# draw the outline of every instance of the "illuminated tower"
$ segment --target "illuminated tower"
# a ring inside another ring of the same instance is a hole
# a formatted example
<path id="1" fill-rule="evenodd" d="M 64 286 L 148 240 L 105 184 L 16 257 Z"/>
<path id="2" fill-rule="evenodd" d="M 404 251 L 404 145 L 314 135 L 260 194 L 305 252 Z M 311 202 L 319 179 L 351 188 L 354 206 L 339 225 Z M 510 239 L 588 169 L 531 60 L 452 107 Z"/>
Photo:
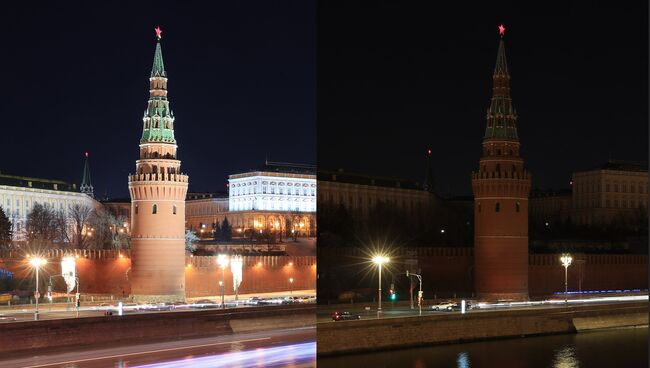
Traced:
<path id="1" fill-rule="evenodd" d="M 528 200 L 531 182 L 529 173 L 524 170 L 523 160 L 520 156 L 520 144 L 517 133 L 517 116 L 510 97 L 510 78 L 507 65 L 503 37 L 505 29 L 501 24 L 499 31 L 501 36 L 493 78 L 493 96 L 487 112 L 487 123 L 479 167 L 479 171 L 472 174 L 472 184 L 475 201 L 475 240 L 474 244 L 475 290 L 479 299 L 486 300 L 505 299 L 524 300 L 528 299 Z"/>
<path id="2" fill-rule="evenodd" d="M 80 192 L 86 194 L 92 198 L 94 198 L 94 190 L 92 185 L 91 180 L 89 165 L 89 153 L 85 151 L 85 158 L 83 175 L 82 180 L 80 187 Z"/>
<path id="3" fill-rule="evenodd" d="M 180 173 L 180 162 L 177 158 L 177 145 L 174 136 L 174 117 L 169 107 L 167 96 L 167 76 L 164 66 L 161 48 L 161 29 L 156 27 L 157 41 L 150 81 L 148 106 L 143 118 L 143 131 L 140 143 L 140 158 L 136 162 L 136 175 L 129 175 L 129 190 L 131 198 L 132 253 L 131 280 L 132 294 L 136 300 L 157 301 L 184 300 L 185 293 L 184 272 L 184 260 L 185 252 L 184 241 L 185 201 L 188 185 L 188 176 Z"/>

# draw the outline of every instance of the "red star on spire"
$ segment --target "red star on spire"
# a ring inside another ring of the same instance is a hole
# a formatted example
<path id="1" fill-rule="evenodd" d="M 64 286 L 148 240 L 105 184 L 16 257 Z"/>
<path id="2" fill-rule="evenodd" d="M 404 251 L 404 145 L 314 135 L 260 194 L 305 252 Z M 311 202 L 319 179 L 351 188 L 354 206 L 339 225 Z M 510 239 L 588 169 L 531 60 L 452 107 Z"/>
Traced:
<path id="1" fill-rule="evenodd" d="M 85 157 L 89 157 L 89 153 L 87 152 L 85 152 Z"/>
<path id="2" fill-rule="evenodd" d="M 503 24 L 500 24 L 498 27 L 500 36 L 503 38 L 505 31 L 506 28 L 505 27 Z"/>
<path id="3" fill-rule="evenodd" d="M 158 25 L 155 29 L 157 39 L 161 39 L 162 30 L 161 30 L 159 26 Z"/>

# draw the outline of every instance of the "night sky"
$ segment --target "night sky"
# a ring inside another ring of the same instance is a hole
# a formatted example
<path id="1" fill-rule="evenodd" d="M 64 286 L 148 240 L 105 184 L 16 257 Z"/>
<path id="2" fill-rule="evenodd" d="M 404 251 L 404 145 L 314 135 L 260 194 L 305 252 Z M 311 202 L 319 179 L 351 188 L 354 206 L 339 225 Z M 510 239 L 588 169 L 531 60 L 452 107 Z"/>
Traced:
<path id="1" fill-rule="evenodd" d="M 532 172 L 534 187 L 542 189 L 567 188 L 572 171 L 593 167 L 611 159 L 648 161 L 648 2 L 574 1 L 536 2 L 534 7 L 522 8 L 531 2 L 486 2 L 483 8 L 464 2 L 454 8 L 449 4 L 428 8 L 419 8 L 398 1 L 388 5 L 358 6 L 349 2 L 322 1 L 318 9 L 318 168 L 344 168 L 348 171 L 423 180 L 426 148 L 432 148 L 437 191 L 442 195 L 471 195 L 470 172 L 478 168 L 499 38 L 497 26 L 504 22 L 507 59 L 511 76 L 511 93 L 518 116 L 518 130 L 526 167 Z"/>
<path id="2" fill-rule="evenodd" d="M 93 185 L 97 196 L 128 197 L 127 174 L 134 171 L 142 129 L 142 116 L 147 104 L 150 72 L 155 48 L 155 26 L 163 28 L 162 48 L 169 84 L 170 105 L 176 117 L 175 130 L 182 170 L 190 175 L 190 191 L 224 191 L 228 175 L 260 166 L 268 153 L 269 160 L 315 164 L 316 158 L 316 128 L 315 3 L 308 1 L 260 1 L 180 2 L 149 1 L 91 2 L 15 2 L 3 4 L 0 14 L 0 35 L 2 47 L 0 100 L 3 132 L 0 136 L 0 172 L 8 174 L 81 182 L 84 151 L 90 152 Z"/>

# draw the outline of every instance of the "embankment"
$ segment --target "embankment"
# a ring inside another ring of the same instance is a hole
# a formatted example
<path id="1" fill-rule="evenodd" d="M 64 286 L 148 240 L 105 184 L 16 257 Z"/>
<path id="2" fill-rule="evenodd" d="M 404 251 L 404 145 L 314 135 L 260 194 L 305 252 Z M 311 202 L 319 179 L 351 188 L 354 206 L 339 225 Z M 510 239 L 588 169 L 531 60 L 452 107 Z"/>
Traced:
<path id="1" fill-rule="evenodd" d="M 648 301 L 562 307 L 562 306 L 532 309 L 510 310 L 475 311 L 464 314 L 456 313 L 431 315 L 419 317 L 401 317 L 352 321 L 318 323 L 317 350 L 320 356 L 347 353 L 366 352 L 376 350 L 394 349 L 419 346 L 550 334 L 573 333 L 584 330 L 648 325 Z"/>
<path id="2" fill-rule="evenodd" d="M 247 331 L 258 331 L 276 329 L 315 326 L 316 305 L 290 305 L 273 307 L 256 307 L 236 309 L 168 312 L 105 317 L 97 317 L 5 323 L 0 326 L 0 353 L 11 353 L 40 348 L 54 348 L 75 347 L 104 344 L 145 342 L 188 338 L 228 334 Z"/>

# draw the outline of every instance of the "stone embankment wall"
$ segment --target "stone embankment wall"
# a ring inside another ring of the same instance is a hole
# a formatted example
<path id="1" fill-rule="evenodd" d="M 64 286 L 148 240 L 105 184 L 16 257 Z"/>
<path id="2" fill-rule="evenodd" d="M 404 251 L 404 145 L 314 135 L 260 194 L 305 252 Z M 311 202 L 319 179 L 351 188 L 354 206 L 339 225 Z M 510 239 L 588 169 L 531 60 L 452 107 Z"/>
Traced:
<path id="1" fill-rule="evenodd" d="M 134 343 L 228 334 L 253 330 L 268 330 L 280 328 L 295 328 L 315 325 L 315 305 L 291 305 L 289 306 L 245 308 L 235 310 L 219 310 L 172 312 L 104 317 L 98 317 L 18 322 L 3 324 L 0 336 L 0 353 L 20 352 L 32 349 L 73 347 L 118 343 Z"/>
<path id="2" fill-rule="evenodd" d="M 328 355 L 439 344 L 476 341 L 491 339 L 565 333 L 591 329 L 648 325 L 648 302 L 630 302 L 604 305 L 585 305 L 570 307 L 557 307 L 542 309 L 495 311 L 474 311 L 464 314 L 457 313 L 432 315 L 420 317 L 403 317 L 379 319 L 364 319 L 352 321 L 318 323 L 317 350 L 319 355 Z"/>

